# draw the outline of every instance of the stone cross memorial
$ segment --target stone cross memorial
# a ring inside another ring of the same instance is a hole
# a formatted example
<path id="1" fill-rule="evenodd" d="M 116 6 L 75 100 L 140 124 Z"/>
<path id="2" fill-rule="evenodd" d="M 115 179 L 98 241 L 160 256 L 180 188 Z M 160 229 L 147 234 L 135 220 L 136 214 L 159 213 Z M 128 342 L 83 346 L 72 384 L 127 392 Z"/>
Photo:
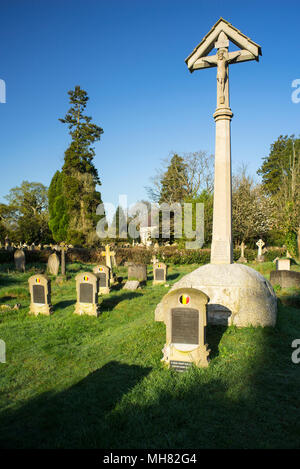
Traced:
<path id="1" fill-rule="evenodd" d="M 93 271 L 98 278 L 99 282 L 98 283 L 98 293 L 101 294 L 108 294 L 110 291 L 110 271 L 109 267 L 102 265 L 98 265 L 94 267 Z"/>
<path id="2" fill-rule="evenodd" d="M 114 281 L 112 267 L 112 260 L 113 258 L 115 262 L 115 253 L 114 251 L 110 251 L 110 246 L 107 244 L 105 247 L 105 251 L 103 251 L 101 252 L 101 256 L 105 257 L 106 261 L 106 266 L 109 267 L 110 271 L 110 282 L 113 283 Z"/>
<path id="3" fill-rule="evenodd" d="M 162 284 L 166 282 L 167 272 L 167 265 L 161 262 L 156 262 L 153 266 L 153 284 Z"/>
<path id="4" fill-rule="evenodd" d="M 22 271 L 25 272 L 25 254 L 23 250 L 19 249 L 17 249 L 14 253 L 14 259 L 16 270 Z"/>
<path id="5" fill-rule="evenodd" d="M 247 259 L 245 257 L 245 250 L 247 247 L 244 242 L 244 241 L 240 244 L 241 254 L 241 255 L 239 259 L 238 258 L 238 262 L 245 263 L 247 263 Z"/>
<path id="6" fill-rule="evenodd" d="M 256 244 L 258 247 L 258 253 L 257 260 L 261 262 L 265 259 L 264 258 L 263 254 L 262 249 L 265 244 L 263 240 L 261 238 Z"/>
<path id="7" fill-rule="evenodd" d="M 84 314 L 97 316 L 99 315 L 98 294 L 98 284 L 99 280 L 95 274 L 90 272 L 85 272 L 77 274 L 75 278 L 76 282 L 77 300 L 74 313 L 81 315 Z"/>
<path id="8" fill-rule="evenodd" d="M 31 299 L 30 308 L 30 312 L 36 315 L 41 314 L 49 315 L 52 313 L 51 296 L 51 283 L 47 276 L 40 274 L 32 275 L 28 280 Z"/>
<path id="9" fill-rule="evenodd" d="M 187 367 L 193 363 L 199 367 L 207 367 L 209 351 L 206 343 L 207 307 L 208 298 L 206 294 L 198 290 L 191 288 L 180 288 L 170 292 L 163 298 L 164 308 L 164 321 L 166 325 L 166 343 L 163 349 L 163 360 L 168 366 L 180 371 L 184 371 Z"/>
<path id="10" fill-rule="evenodd" d="M 213 230 L 211 254 L 211 264 L 231 264 L 233 260 L 232 231 L 232 207 L 231 146 L 230 123 L 233 116 L 229 101 L 229 65 L 237 64 L 245 61 L 258 60 L 261 53 L 261 47 L 246 36 L 221 17 L 218 21 L 185 61 L 191 72 L 213 67 L 217 67 L 217 107 L 213 116 L 216 122 L 214 198 L 213 219 Z M 229 39 L 241 50 L 229 52 Z M 214 55 L 208 55 L 214 47 L 218 52 Z"/>
<path id="11" fill-rule="evenodd" d="M 207 33 L 185 61 L 190 72 L 215 67 L 216 71 L 217 103 L 216 109 L 213 115 L 215 122 L 215 164 L 214 187 L 213 227 L 210 264 L 202 265 L 192 272 L 184 276 L 171 287 L 171 292 L 180 288 L 193 288 L 205 293 L 209 297 L 208 310 L 208 320 L 213 324 L 222 323 L 239 327 L 258 326 L 274 326 L 276 322 L 277 308 L 277 299 L 273 288 L 264 276 L 242 263 L 233 263 L 232 228 L 232 185 L 231 162 L 231 120 L 233 116 L 229 99 L 229 69 L 234 70 L 234 65 L 254 60 L 258 61 L 261 54 L 261 47 L 226 20 L 221 17 Z M 155 320 L 165 315 L 163 299 L 157 306 L 155 312 Z M 250 122 L 246 124 L 244 133 L 251 134 L 251 113 L 249 113 Z M 195 22 L 195 28 L 201 27 L 201 23 Z M 235 50 L 230 50 L 231 43 L 235 46 Z M 190 105 L 197 105 L 197 101 L 190 103 Z M 238 80 L 242 81 L 242 72 Z M 209 92 L 206 88 L 202 94 Z M 245 101 L 247 98 L 247 91 L 245 91 Z M 216 53 L 212 53 L 215 47 Z"/>

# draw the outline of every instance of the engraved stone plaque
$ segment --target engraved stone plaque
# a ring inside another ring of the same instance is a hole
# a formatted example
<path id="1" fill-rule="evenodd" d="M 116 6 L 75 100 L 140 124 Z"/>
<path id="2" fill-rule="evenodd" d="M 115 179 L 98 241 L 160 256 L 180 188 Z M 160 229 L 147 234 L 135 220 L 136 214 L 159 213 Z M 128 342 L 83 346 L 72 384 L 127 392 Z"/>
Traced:
<path id="1" fill-rule="evenodd" d="M 33 285 L 33 303 L 44 304 L 45 304 L 45 289 L 43 285 Z"/>
<path id="2" fill-rule="evenodd" d="M 98 274 L 99 282 L 99 286 L 102 287 L 106 287 L 106 274 L 104 273 L 100 273 Z"/>
<path id="3" fill-rule="evenodd" d="M 173 308 L 171 312 L 172 318 L 172 328 L 171 332 L 172 340 L 171 338 L 172 343 L 197 344 L 199 344 L 199 311 L 195 309 L 189 308 Z"/>
<path id="4" fill-rule="evenodd" d="M 83 303 L 93 303 L 93 285 L 91 284 L 85 283 L 81 283 L 80 286 L 80 302 Z"/>
<path id="5" fill-rule="evenodd" d="M 164 279 L 164 269 L 161 269 L 159 268 L 155 270 L 155 279 L 161 281 L 165 280 Z"/>

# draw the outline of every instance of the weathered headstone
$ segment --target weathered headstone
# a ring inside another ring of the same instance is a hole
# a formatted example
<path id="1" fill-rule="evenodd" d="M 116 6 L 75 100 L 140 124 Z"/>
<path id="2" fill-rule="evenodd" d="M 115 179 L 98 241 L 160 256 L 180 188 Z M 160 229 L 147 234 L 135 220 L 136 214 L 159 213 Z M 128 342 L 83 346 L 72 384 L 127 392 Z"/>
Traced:
<path id="1" fill-rule="evenodd" d="M 25 272 L 25 254 L 23 250 L 17 249 L 14 253 L 14 259 L 16 270 Z"/>
<path id="2" fill-rule="evenodd" d="M 162 284 L 166 282 L 167 272 L 167 265 L 161 262 L 158 262 L 153 265 L 153 284 Z"/>
<path id="3" fill-rule="evenodd" d="M 285 270 L 275 270 L 270 272 L 270 282 L 272 286 L 279 285 L 283 288 L 292 288 L 290 287 L 300 288 L 300 272 Z"/>
<path id="4" fill-rule="evenodd" d="M 290 259 L 278 259 L 276 262 L 276 270 L 286 270 L 290 271 L 290 266 L 291 262 Z"/>
<path id="5" fill-rule="evenodd" d="M 98 278 L 99 282 L 98 283 L 99 287 L 98 293 L 101 294 L 108 294 L 110 291 L 110 271 L 109 267 L 102 265 L 98 265 L 94 267 L 93 271 Z"/>
<path id="6" fill-rule="evenodd" d="M 77 300 L 74 313 L 81 315 L 84 314 L 90 315 L 97 316 L 99 315 L 98 294 L 98 278 L 94 273 L 88 272 L 80 273 L 75 277 L 76 282 Z"/>
<path id="7" fill-rule="evenodd" d="M 128 269 L 128 280 L 137 280 L 140 282 L 146 282 L 147 278 L 147 266 L 143 264 L 129 264 Z"/>
<path id="8" fill-rule="evenodd" d="M 199 367 L 207 367 L 209 351 L 206 342 L 207 308 L 207 303 L 209 299 L 206 294 L 199 290 L 191 288 L 180 288 L 167 293 L 163 299 L 164 321 L 166 325 L 166 343 L 163 349 L 163 361 L 178 371 L 184 371 L 187 367 L 193 363 Z"/>
<path id="9" fill-rule="evenodd" d="M 247 259 L 245 257 L 245 250 L 247 247 L 243 241 L 240 246 L 241 251 L 241 255 L 239 259 L 238 258 L 238 262 L 245 263 L 247 263 Z"/>
<path id="10" fill-rule="evenodd" d="M 129 290 L 133 291 L 139 288 L 140 288 L 140 282 L 137 280 L 127 280 L 123 288 L 125 290 Z"/>
<path id="11" fill-rule="evenodd" d="M 30 308 L 30 312 L 36 315 L 41 314 L 49 315 L 52 313 L 51 296 L 51 283 L 47 276 L 41 274 L 37 274 L 32 276 L 28 279 L 29 287 L 31 298 Z"/>
<path id="12" fill-rule="evenodd" d="M 55 253 L 53 253 L 49 256 L 48 261 L 48 270 L 50 274 L 57 276 L 59 271 L 60 261 L 58 255 Z"/>
<path id="13" fill-rule="evenodd" d="M 262 262 L 264 261 L 264 257 L 263 254 L 262 249 L 265 244 L 263 240 L 261 238 L 256 244 L 258 247 L 258 251 L 257 260 L 258 262 Z"/>

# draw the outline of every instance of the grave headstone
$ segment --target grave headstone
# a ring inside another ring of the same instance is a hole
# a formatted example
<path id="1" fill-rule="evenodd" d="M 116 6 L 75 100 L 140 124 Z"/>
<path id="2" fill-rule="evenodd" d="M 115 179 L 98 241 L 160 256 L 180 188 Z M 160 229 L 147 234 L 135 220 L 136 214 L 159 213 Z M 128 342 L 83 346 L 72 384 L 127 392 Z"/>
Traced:
<path id="1" fill-rule="evenodd" d="M 57 276 L 59 271 L 60 261 L 58 255 L 55 253 L 53 253 L 49 256 L 48 261 L 48 270 L 50 274 Z"/>
<path id="2" fill-rule="evenodd" d="M 167 293 L 163 299 L 164 320 L 166 325 L 166 343 L 163 349 L 163 356 L 162 360 L 169 366 L 178 371 L 183 371 L 193 363 L 199 367 L 207 367 L 209 351 L 206 342 L 207 306 L 209 299 L 207 295 L 199 290 L 191 288 L 180 288 Z"/>
<path id="3" fill-rule="evenodd" d="M 25 272 L 25 254 L 23 250 L 17 249 L 14 253 L 14 259 L 16 270 Z"/>
<path id="4" fill-rule="evenodd" d="M 85 314 L 92 315 L 97 317 L 99 315 L 98 294 L 98 284 L 99 280 L 95 274 L 90 272 L 84 272 L 78 274 L 75 278 L 76 282 L 77 300 L 74 313 L 81 315 Z"/>
<path id="5" fill-rule="evenodd" d="M 291 261 L 290 259 L 278 259 L 276 262 L 276 270 L 286 270 L 290 271 L 290 267 Z"/>
<path id="6" fill-rule="evenodd" d="M 240 246 L 241 251 L 241 255 L 239 259 L 238 258 L 238 262 L 243 263 L 247 263 L 247 259 L 245 257 L 245 250 L 247 247 L 243 241 Z"/>
<path id="7" fill-rule="evenodd" d="M 263 252 L 262 249 L 265 244 L 263 240 L 261 239 L 255 244 L 258 246 L 258 250 L 257 261 L 259 262 L 263 262 L 264 260 Z"/>
<path id="8" fill-rule="evenodd" d="M 162 284 L 166 282 L 167 276 L 167 265 L 161 262 L 158 262 L 153 265 L 153 284 Z"/>
<path id="9" fill-rule="evenodd" d="M 108 245 L 105 246 L 105 251 L 103 251 L 101 252 L 101 256 L 105 257 L 106 265 L 110 270 L 110 282 L 111 284 L 114 283 L 114 278 L 112 268 L 112 258 L 116 257 L 115 256 L 115 252 L 114 251 L 110 251 L 110 246 Z"/>
<path id="10" fill-rule="evenodd" d="M 110 271 L 109 267 L 102 265 L 98 265 L 94 267 L 93 271 L 98 278 L 99 282 L 98 283 L 98 293 L 101 294 L 108 294 L 110 291 Z"/>
<path id="11" fill-rule="evenodd" d="M 139 288 L 140 288 L 140 282 L 136 280 L 127 280 L 123 288 L 125 290 L 129 290 L 133 291 Z"/>
<path id="12" fill-rule="evenodd" d="M 128 280 L 137 280 L 140 282 L 146 282 L 147 278 L 147 266 L 143 264 L 129 264 L 128 267 Z"/>
<path id="13" fill-rule="evenodd" d="M 36 315 L 41 314 L 49 315 L 52 313 L 51 296 L 51 284 L 50 279 L 46 276 L 42 274 L 37 274 L 32 276 L 28 279 L 29 287 L 31 298 L 30 308 L 30 312 Z"/>
<path id="14" fill-rule="evenodd" d="M 300 272 L 285 270 L 275 270 L 270 272 L 270 282 L 272 286 L 279 285 L 283 288 L 292 288 L 290 287 L 300 288 Z"/>

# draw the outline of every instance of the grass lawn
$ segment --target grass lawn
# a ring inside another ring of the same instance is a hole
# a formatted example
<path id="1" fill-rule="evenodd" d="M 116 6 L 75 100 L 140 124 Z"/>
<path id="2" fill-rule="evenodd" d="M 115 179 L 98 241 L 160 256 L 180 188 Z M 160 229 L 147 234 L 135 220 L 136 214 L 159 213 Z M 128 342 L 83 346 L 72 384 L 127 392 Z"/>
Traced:
<path id="1" fill-rule="evenodd" d="M 0 338 L 6 342 L 7 351 L 6 364 L 0 363 L 0 446 L 19 448 L 174 448 L 178 449 L 213 448 L 300 448 L 300 365 L 291 363 L 292 341 L 300 337 L 300 290 L 282 291 L 276 289 L 280 301 L 276 328 L 244 328 L 208 326 L 207 341 L 212 350 L 210 366 L 206 369 L 193 368 L 182 374 L 166 369 L 161 362 L 163 346 L 165 342 L 165 325 L 154 321 L 154 308 L 168 290 L 163 286 L 152 286 L 151 273 L 146 287 L 136 292 L 113 290 L 103 297 L 100 318 L 73 315 L 76 294 L 74 277 L 79 270 L 93 270 L 91 265 L 72 264 L 67 267 L 71 278 L 63 285 L 52 284 L 52 301 L 55 313 L 50 317 L 33 317 L 28 315 L 29 299 L 27 278 L 40 266 L 27 266 L 31 270 L 25 273 L 7 272 L 8 266 L 1 266 L 0 279 L 0 305 L 21 303 L 21 310 L 0 311 Z M 168 271 L 171 284 L 198 266 L 171 266 Z M 267 277 L 275 265 L 266 263 L 255 267 Z M 121 268 L 118 274 L 123 275 L 126 270 Z"/>

